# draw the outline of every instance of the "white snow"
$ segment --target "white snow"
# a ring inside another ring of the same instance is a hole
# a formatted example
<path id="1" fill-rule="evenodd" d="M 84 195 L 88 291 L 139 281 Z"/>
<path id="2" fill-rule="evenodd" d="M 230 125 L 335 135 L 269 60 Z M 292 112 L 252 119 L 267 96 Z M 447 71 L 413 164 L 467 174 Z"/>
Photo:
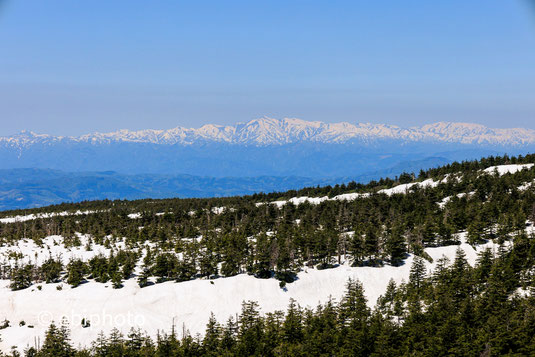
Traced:
<path id="1" fill-rule="evenodd" d="M 212 207 L 212 210 L 211 208 L 212 213 L 217 214 L 222 214 L 224 211 L 225 213 L 226 207 Z"/>
<path id="2" fill-rule="evenodd" d="M 311 197 L 304 196 L 300 197 L 293 197 L 286 201 L 286 200 L 273 201 L 271 204 L 275 205 L 279 208 L 283 207 L 285 205 L 289 202 L 295 205 L 299 205 L 304 203 L 307 202 L 311 204 L 319 204 L 324 201 L 329 200 L 330 199 L 326 196 L 322 197 Z M 259 206 L 258 203 L 257 206 Z"/>
<path id="3" fill-rule="evenodd" d="M 65 265 L 73 258 L 81 259 L 86 261 L 97 255 L 109 256 L 111 249 L 94 243 L 90 243 L 90 250 L 86 249 L 89 240 L 87 236 L 78 234 L 77 237 L 80 241 L 80 245 L 72 247 L 66 248 L 64 242 L 64 238 L 60 236 L 50 236 L 43 239 L 41 247 L 32 240 L 26 239 L 19 240 L 16 245 L 4 245 L 0 247 L 0 262 L 8 263 L 12 266 L 17 260 L 12 256 L 20 256 L 24 257 L 17 262 L 37 264 L 40 265 L 50 257 L 57 259 L 58 257 Z M 120 242 L 114 245 L 115 250 L 125 248 L 124 242 Z"/>
<path id="4" fill-rule="evenodd" d="M 342 201 L 352 201 L 361 198 L 370 197 L 370 193 L 348 193 L 344 194 L 341 194 L 331 198 L 327 196 L 319 197 L 307 197 L 309 196 L 294 197 L 287 200 L 273 201 L 269 203 L 281 208 L 289 202 L 295 205 L 298 205 L 307 202 L 311 204 L 319 204 L 325 201 L 331 201 L 335 200 Z M 392 188 L 379 190 L 378 193 L 383 193 L 388 195 L 399 194 L 406 194 L 413 187 L 418 187 L 422 188 L 431 187 L 435 187 L 440 183 L 444 182 L 446 178 L 438 182 L 431 179 L 423 180 L 425 181 L 398 185 Z M 265 203 L 264 202 L 260 202 L 256 203 L 257 208 Z"/>
<path id="5" fill-rule="evenodd" d="M 1 218 L 0 223 L 10 223 L 21 222 L 38 219 L 45 218 L 49 218 L 57 216 L 81 215 L 86 215 L 98 212 L 96 211 L 83 211 L 69 212 L 65 211 L 63 212 L 44 213 L 38 214 L 20 215 L 11 217 Z"/>
<path id="6" fill-rule="evenodd" d="M 534 182 L 527 182 L 523 184 L 518 187 L 518 190 L 523 191 L 525 191 L 532 187 Z"/>
<path id="7" fill-rule="evenodd" d="M 327 123 L 316 121 L 307 121 L 295 118 L 278 119 L 263 117 L 246 122 L 227 126 L 208 124 L 198 128 L 190 128 L 178 127 L 166 130 L 146 130 L 132 131 L 124 129 L 108 133 L 95 133 L 74 137 L 65 137 L 34 133 L 25 131 L 11 137 L 0 137 L 0 144 L 18 147 L 29 147 L 36 144 L 56 144 L 85 142 L 93 145 L 116 142 L 150 143 L 162 145 L 171 145 L 175 144 L 188 145 L 200 141 L 223 142 L 236 144 L 257 145 L 276 145 L 299 142 L 344 143 L 355 138 L 367 142 L 383 138 L 407 141 L 425 141 L 429 140 L 454 143 L 477 144 L 523 145 L 535 143 L 535 130 L 518 128 L 495 129 L 472 123 L 457 123 L 439 122 L 418 127 L 404 128 L 391 125 L 367 123 Z"/>
<path id="8" fill-rule="evenodd" d="M 359 198 L 369 197 L 371 195 L 368 193 L 348 193 L 346 194 L 342 194 L 334 197 L 333 200 L 346 201 L 351 201 L 355 200 Z"/>
<path id="9" fill-rule="evenodd" d="M 289 202 L 295 205 L 299 205 L 306 202 L 312 204 L 316 205 L 321 203 L 325 201 L 331 201 L 335 200 L 342 201 L 351 201 L 355 200 L 359 198 L 369 197 L 371 195 L 368 193 L 346 193 L 348 194 L 343 194 L 330 198 L 328 196 L 316 197 L 300 196 L 302 197 L 294 197 L 286 200 L 273 201 L 269 203 L 275 205 L 279 208 L 283 207 L 285 205 Z M 266 203 L 259 202 L 255 204 L 257 207 Z"/>
<path id="10" fill-rule="evenodd" d="M 295 299 L 301 306 L 314 307 L 321 302 L 326 302 L 330 297 L 339 300 L 345 291 L 345 284 L 349 278 L 361 280 L 370 306 L 374 305 L 378 297 L 385 291 L 388 281 L 392 278 L 398 283 L 407 281 L 413 258 L 411 255 L 401 267 L 351 267 L 347 262 L 336 268 L 324 270 L 307 269 L 299 273 L 297 281 L 287 285 L 287 291 L 281 290 L 276 279 L 258 279 L 245 274 L 213 280 L 196 280 L 178 283 L 170 282 L 139 288 L 135 279 L 126 280 L 122 289 L 113 290 L 109 284 L 90 282 L 73 289 L 64 283 L 60 292 L 56 287 L 60 284 L 41 284 L 43 290 L 38 290 L 36 284 L 22 291 L 11 291 L 8 287 L 10 281 L 0 280 L 0 320 L 7 319 L 12 326 L 1 331 L 0 350 L 7 351 L 13 346 L 17 346 L 20 350 L 33 345 L 37 337 L 43 339 L 44 333 L 52 320 L 58 323 L 65 317 L 72 331 L 72 342 L 76 345 L 86 345 L 95 339 L 100 331 L 107 333 L 115 326 L 125 334 L 133 327 L 138 327 L 154 336 L 158 330 L 170 329 L 174 322 L 180 331 L 184 324 L 191 334 L 203 333 L 211 311 L 221 322 L 240 312 L 242 301 L 251 300 L 258 302 L 263 313 L 286 309 L 290 298 Z M 434 268 L 438 259 L 444 256 L 453 261 L 458 245 L 436 248 L 427 248 L 426 252 L 434 259 L 434 263 L 426 263 L 429 270 Z M 465 251 L 467 260 L 473 265 L 478 253 L 466 243 L 460 247 Z M 82 317 L 91 320 L 91 328 L 82 328 L 81 323 Z M 19 327 L 19 321 L 25 321 L 26 326 Z M 73 254 L 84 254 L 81 250 Z"/>
<path id="11" fill-rule="evenodd" d="M 452 196 L 447 196 L 449 197 L 446 197 L 439 202 L 437 202 L 441 209 L 443 209 L 450 200 L 451 202 Z M 469 197 L 476 193 L 473 191 L 468 193 L 460 193 L 456 195 L 456 197 L 461 198 L 466 196 Z"/>
<path id="12" fill-rule="evenodd" d="M 492 166 L 485 169 L 483 171 L 487 173 L 492 174 L 497 171 L 499 176 L 501 176 L 508 173 L 513 174 L 519 171 L 526 169 L 530 169 L 535 165 L 533 163 L 520 165 L 517 164 L 505 165 Z"/>
<path id="13" fill-rule="evenodd" d="M 427 179 L 425 180 L 421 182 L 416 182 L 405 184 L 398 185 L 392 188 L 379 190 L 380 191 L 377 192 L 386 194 L 390 196 L 394 194 L 404 194 L 408 193 L 410 189 L 416 186 L 417 187 L 422 188 L 435 187 L 440 183 L 443 181 L 437 182 L 432 179 Z"/>

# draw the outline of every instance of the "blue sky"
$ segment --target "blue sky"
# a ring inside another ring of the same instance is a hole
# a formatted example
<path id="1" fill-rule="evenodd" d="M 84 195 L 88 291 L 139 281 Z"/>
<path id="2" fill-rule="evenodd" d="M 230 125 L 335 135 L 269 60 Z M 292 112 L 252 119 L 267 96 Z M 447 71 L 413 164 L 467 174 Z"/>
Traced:
<path id="1" fill-rule="evenodd" d="M 230 124 L 265 115 L 275 117 L 298 117 L 309 120 L 389 123 L 408 127 L 438 121 L 470 121 L 496 127 L 535 127 L 535 8 L 530 0 L 370 1 L 144 1 L 0 0 L 0 135 L 9 135 L 24 129 L 63 135 L 120 129 L 167 128 L 178 126 L 198 127 L 206 123 Z"/>

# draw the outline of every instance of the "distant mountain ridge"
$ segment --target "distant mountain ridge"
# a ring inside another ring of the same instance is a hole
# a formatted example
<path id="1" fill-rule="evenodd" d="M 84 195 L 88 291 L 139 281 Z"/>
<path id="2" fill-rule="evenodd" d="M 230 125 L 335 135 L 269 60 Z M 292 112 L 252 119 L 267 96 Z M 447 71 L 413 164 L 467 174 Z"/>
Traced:
<path id="1" fill-rule="evenodd" d="M 349 177 L 315 178 L 292 176 L 219 177 L 208 177 L 189 175 L 142 174 L 126 175 L 111 171 L 103 172 L 66 172 L 58 170 L 44 169 L 0 169 L 0 211 L 5 210 L 39 207 L 66 202 L 76 202 L 88 200 L 117 199 L 167 198 L 171 197 L 194 198 L 221 197 L 262 193 L 279 192 L 313 186 L 333 185 L 352 181 L 365 182 L 382 177 L 393 177 L 405 171 L 416 171 L 421 168 L 435 166 L 450 161 L 439 158 L 431 158 L 422 161 L 403 162 L 393 167 L 361 175 Z"/>
<path id="2" fill-rule="evenodd" d="M 72 138 L 35 133 L 27 131 L 13 136 L 0 138 L 0 209 L 35 207 L 59 202 L 111 198 L 143 198 L 227 196 L 301 188 L 305 185 L 320 185 L 351 180 L 365 182 L 380 177 L 398 175 L 404 171 L 413 172 L 453 162 L 493 155 L 523 155 L 535 151 L 535 131 L 530 129 L 492 129 L 478 124 L 456 123 L 437 123 L 410 128 L 381 124 L 361 124 L 310 122 L 299 119 L 274 119 L 265 117 L 230 126 L 208 124 L 197 129 L 179 128 L 164 130 L 117 131 L 110 133 L 94 133 Z M 106 176 L 106 170 L 114 173 Z"/>
<path id="3" fill-rule="evenodd" d="M 67 136 L 55 136 L 27 131 L 8 137 L 0 137 L 0 146 L 23 149 L 39 144 L 54 145 L 61 144 L 84 143 L 94 145 L 116 143 L 141 143 L 163 145 L 188 145 L 212 143 L 221 144 L 256 146 L 282 145 L 300 143 L 343 144 L 353 142 L 367 144 L 382 140 L 391 140 L 405 142 L 428 142 L 499 146 L 519 146 L 535 144 L 535 130 L 520 128 L 497 129 L 471 123 L 439 122 L 418 127 L 404 128 L 392 125 L 364 123 L 351 124 L 346 122 L 334 123 L 326 123 L 318 121 L 308 121 L 292 118 L 277 119 L 265 117 L 230 126 L 207 124 L 197 129 L 178 127 L 166 130 L 155 130 L 151 129 L 135 131 L 123 130 L 107 133 L 93 133 L 77 137 Z"/>

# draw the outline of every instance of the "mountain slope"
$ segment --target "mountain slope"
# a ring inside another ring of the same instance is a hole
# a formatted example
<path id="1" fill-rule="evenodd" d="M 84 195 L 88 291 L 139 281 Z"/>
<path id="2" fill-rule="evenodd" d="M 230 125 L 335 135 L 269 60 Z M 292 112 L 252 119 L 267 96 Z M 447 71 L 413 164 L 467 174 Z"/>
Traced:
<path id="1" fill-rule="evenodd" d="M 131 328 L 137 328 L 153 337 L 175 326 L 184 333 L 202 334 L 212 311 L 220 323 L 239 313 L 244 299 L 258 302 L 258 315 L 291 308 L 291 298 L 302 308 L 316 309 L 318 303 L 343 302 L 348 279 L 361 283 L 361 309 L 374 308 L 380 321 L 389 323 L 389 329 L 415 325 L 421 338 L 421 319 L 429 313 L 434 320 L 424 325 L 446 324 L 449 335 L 451 322 L 442 320 L 452 314 L 491 331 L 470 316 L 494 316 L 497 306 L 507 305 L 502 316 L 517 315 L 519 321 L 526 321 L 525 311 L 510 312 L 520 304 L 533 305 L 535 247 L 533 206 L 535 202 L 535 154 L 524 157 L 493 157 L 471 162 L 455 163 L 423 172 L 416 178 L 406 175 L 396 180 L 383 179 L 366 185 L 351 184 L 251 196 L 225 198 L 87 202 L 47 207 L 26 211 L 0 212 L 0 322 L 0 350 L 8 351 L 13 345 L 22 350 L 43 338 L 50 323 L 61 321 L 71 332 L 72 344 L 86 346 L 97 339 L 101 331 L 112 335 L 112 327 L 129 337 Z M 414 308 L 420 318 L 412 320 L 410 313 Z M 469 318 L 459 306 L 469 306 Z M 248 320 L 235 317 L 239 327 Z M 531 320 L 517 329 L 525 332 Z M 475 328 L 466 326 L 470 337 Z M 47 172 L 49 179 L 58 173 Z"/>

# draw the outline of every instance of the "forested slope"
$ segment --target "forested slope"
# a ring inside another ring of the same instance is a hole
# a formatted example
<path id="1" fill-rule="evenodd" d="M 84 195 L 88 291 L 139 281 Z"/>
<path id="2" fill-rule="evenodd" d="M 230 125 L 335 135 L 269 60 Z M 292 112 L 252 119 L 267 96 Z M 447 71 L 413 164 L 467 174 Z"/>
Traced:
<path id="1" fill-rule="evenodd" d="M 212 354 L 263 355 L 414 355 L 494 355 L 512 353 L 527 355 L 534 353 L 533 329 L 535 316 L 533 300 L 535 245 L 532 233 L 535 210 L 534 169 L 535 156 L 489 158 L 478 161 L 456 163 L 416 174 L 404 174 L 395 180 L 385 179 L 364 185 L 355 183 L 279 193 L 226 198 L 83 202 L 22 211 L 0 213 L 1 277 L 13 291 L 46 290 L 46 285 L 65 286 L 65 293 L 82 289 L 88 294 L 102 283 L 111 289 L 130 289 L 133 283 L 141 290 L 207 280 L 218 286 L 220 278 L 248 275 L 252 279 L 278 281 L 282 292 L 305 282 L 303 273 L 316 274 L 321 270 L 354 269 L 357 280 L 368 269 L 376 269 L 378 278 L 388 280 L 383 272 L 407 271 L 406 278 L 383 283 L 387 288 L 380 300 L 366 303 L 366 284 L 350 281 L 343 299 L 323 303 L 318 308 L 298 307 L 299 301 L 292 303 L 287 311 L 261 313 L 255 303 L 245 303 L 241 315 L 227 322 L 211 320 L 202 337 L 191 337 L 186 333 L 171 333 L 170 326 L 160 326 L 171 335 L 144 337 L 142 331 L 122 339 L 117 331 L 109 338 L 101 337 L 87 353 L 102 355 L 100 348 L 120 354 L 176 353 L 180 355 Z M 51 328 L 39 354 L 45 355 L 55 347 L 69 352 L 69 346 L 58 347 L 68 331 Z M 462 242 L 465 246 L 447 260 L 434 256 L 434 252 L 454 252 Z M 466 253 L 477 254 L 477 258 L 466 257 Z"/>

